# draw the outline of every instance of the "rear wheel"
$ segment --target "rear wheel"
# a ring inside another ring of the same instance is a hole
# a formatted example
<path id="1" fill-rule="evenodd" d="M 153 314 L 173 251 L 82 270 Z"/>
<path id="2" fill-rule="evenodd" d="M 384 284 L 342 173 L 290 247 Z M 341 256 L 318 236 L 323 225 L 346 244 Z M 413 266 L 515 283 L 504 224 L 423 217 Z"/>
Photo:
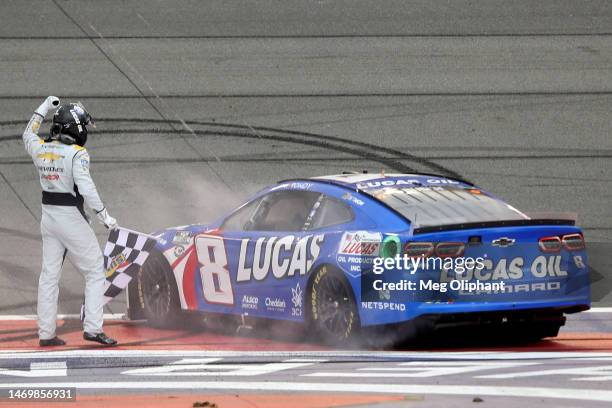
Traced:
<path id="1" fill-rule="evenodd" d="M 328 266 L 323 266 L 316 272 L 311 284 L 308 299 L 308 324 L 317 338 L 328 344 L 341 345 L 354 338 L 360 326 L 355 300 L 351 286 L 341 272 Z"/>
<path id="2" fill-rule="evenodd" d="M 148 322 L 153 326 L 165 328 L 176 327 L 180 319 L 178 319 L 181 311 L 179 295 L 174 276 L 170 266 L 164 256 L 159 251 L 154 251 L 150 255 L 138 274 L 138 279 L 137 283 L 140 305 Z"/>

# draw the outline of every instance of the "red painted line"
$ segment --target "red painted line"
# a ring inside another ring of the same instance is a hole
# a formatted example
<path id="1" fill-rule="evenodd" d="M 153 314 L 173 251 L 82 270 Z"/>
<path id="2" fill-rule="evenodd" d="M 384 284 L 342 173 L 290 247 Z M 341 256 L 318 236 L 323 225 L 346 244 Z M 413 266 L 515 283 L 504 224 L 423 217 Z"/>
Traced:
<path id="1" fill-rule="evenodd" d="M 211 394 L 194 394 L 137 395 L 139 394 L 124 395 L 76 396 L 76 402 L 55 402 L 51 404 L 53 408 L 68 408 L 83 407 L 87 408 L 114 407 L 139 407 L 164 408 L 193 407 L 195 403 L 200 403 L 200 406 L 212 407 L 214 403 L 219 408 L 229 407 L 236 408 L 251 408 L 255 407 L 278 408 L 313 408 L 336 407 L 377 404 L 388 402 L 395 402 L 407 400 L 404 396 L 374 395 L 320 394 L 321 395 L 288 393 L 284 394 L 234 394 L 229 395 Z M 42 404 L 21 402 L 17 405 L 21 408 L 40 408 Z M 0 402 L 0 407 L 4 405 Z"/>
<path id="2" fill-rule="evenodd" d="M 462 351 L 466 352 L 483 351 L 533 352 L 561 352 L 565 351 L 586 352 L 612 352 L 612 333 L 588 332 L 581 332 L 577 333 L 573 332 L 563 332 L 554 338 L 547 338 L 541 341 L 528 344 L 523 344 L 515 346 L 496 346 L 474 347 L 450 348 L 437 348 L 429 350 L 442 351 Z M 412 349 L 408 347 L 401 351 L 415 351 L 424 349 Z"/>
<path id="3" fill-rule="evenodd" d="M 321 350 L 320 346 L 313 344 L 296 343 L 288 341 L 276 341 L 260 337 L 232 336 L 203 331 L 199 332 L 183 330 L 172 330 L 156 329 L 148 326 L 141 322 L 117 321 L 110 321 L 105 323 L 104 329 L 106 334 L 117 339 L 121 343 L 113 349 L 156 350 L 216 350 L 223 351 L 286 351 Z M 36 321 L 22 321 L 0 321 L 0 350 L 42 350 L 38 345 L 38 338 L 36 326 Z M 82 327 L 79 320 L 59 320 L 57 334 L 67 342 L 67 346 L 48 348 L 43 350 L 54 350 L 88 349 L 104 347 L 93 343 L 82 340 Z"/>
<path id="4" fill-rule="evenodd" d="M 105 332 L 121 342 L 115 349 L 134 350 L 200 350 L 223 351 L 296 351 L 323 350 L 327 348 L 316 344 L 297 342 L 286 340 L 279 341 L 259 336 L 243 335 L 232 336 L 206 331 L 166 330 L 149 327 L 142 322 L 118 321 L 107 321 L 105 325 Z M 562 332 L 559 337 L 550 339 L 527 345 L 515 346 L 440 349 L 436 351 L 587 351 L 612 352 L 612 333 L 584 333 Z M 0 350 L 39 350 L 35 320 L 0 321 Z M 60 320 L 58 324 L 58 335 L 68 342 L 64 347 L 46 348 L 46 350 L 92 349 L 102 347 L 82 339 L 82 328 L 79 320 Z M 416 349 L 407 348 L 404 350 L 423 350 L 422 348 Z"/>

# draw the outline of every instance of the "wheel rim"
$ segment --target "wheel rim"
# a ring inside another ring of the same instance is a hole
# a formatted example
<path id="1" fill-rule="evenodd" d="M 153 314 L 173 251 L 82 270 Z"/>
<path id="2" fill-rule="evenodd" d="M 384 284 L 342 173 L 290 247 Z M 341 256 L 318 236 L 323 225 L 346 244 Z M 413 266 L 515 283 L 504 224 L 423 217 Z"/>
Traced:
<path id="1" fill-rule="evenodd" d="M 353 304 L 349 289 L 343 281 L 338 277 L 331 274 L 327 274 L 320 280 L 317 290 L 317 319 L 319 327 L 323 334 L 334 339 L 343 339 L 347 337 L 350 332 L 354 317 Z"/>
<path id="2" fill-rule="evenodd" d="M 166 275 L 160 265 L 155 264 L 150 267 L 143 270 L 143 276 L 142 278 L 145 303 L 154 318 L 162 318 L 168 313 L 170 302 L 170 294 L 168 286 L 168 281 Z"/>

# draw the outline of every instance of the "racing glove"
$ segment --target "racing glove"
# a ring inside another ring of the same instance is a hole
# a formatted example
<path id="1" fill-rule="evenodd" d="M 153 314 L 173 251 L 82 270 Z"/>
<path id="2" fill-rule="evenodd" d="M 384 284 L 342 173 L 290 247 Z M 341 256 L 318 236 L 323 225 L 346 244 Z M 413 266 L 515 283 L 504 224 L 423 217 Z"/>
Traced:
<path id="1" fill-rule="evenodd" d="M 102 210 L 96 213 L 96 215 L 100 223 L 110 230 L 114 230 L 119 227 L 118 226 L 116 219 L 110 216 L 107 211 L 105 207 Z"/>
<path id="2" fill-rule="evenodd" d="M 50 96 L 46 98 L 46 99 L 35 111 L 35 113 L 43 117 L 44 118 L 50 110 L 57 108 L 59 106 L 60 102 L 59 98 L 58 98 L 54 96 Z"/>

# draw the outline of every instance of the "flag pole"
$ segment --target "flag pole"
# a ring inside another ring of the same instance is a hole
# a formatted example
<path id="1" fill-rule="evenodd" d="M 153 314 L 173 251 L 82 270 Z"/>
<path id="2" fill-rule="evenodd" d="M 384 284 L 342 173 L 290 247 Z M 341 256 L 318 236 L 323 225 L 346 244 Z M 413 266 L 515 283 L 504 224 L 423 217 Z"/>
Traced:
<path id="1" fill-rule="evenodd" d="M 122 226 L 118 226 L 118 230 L 119 229 L 129 232 L 139 235 L 147 237 L 153 239 L 157 241 L 158 238 L 154 236 L 137 231 L 126 228 Z"/>

